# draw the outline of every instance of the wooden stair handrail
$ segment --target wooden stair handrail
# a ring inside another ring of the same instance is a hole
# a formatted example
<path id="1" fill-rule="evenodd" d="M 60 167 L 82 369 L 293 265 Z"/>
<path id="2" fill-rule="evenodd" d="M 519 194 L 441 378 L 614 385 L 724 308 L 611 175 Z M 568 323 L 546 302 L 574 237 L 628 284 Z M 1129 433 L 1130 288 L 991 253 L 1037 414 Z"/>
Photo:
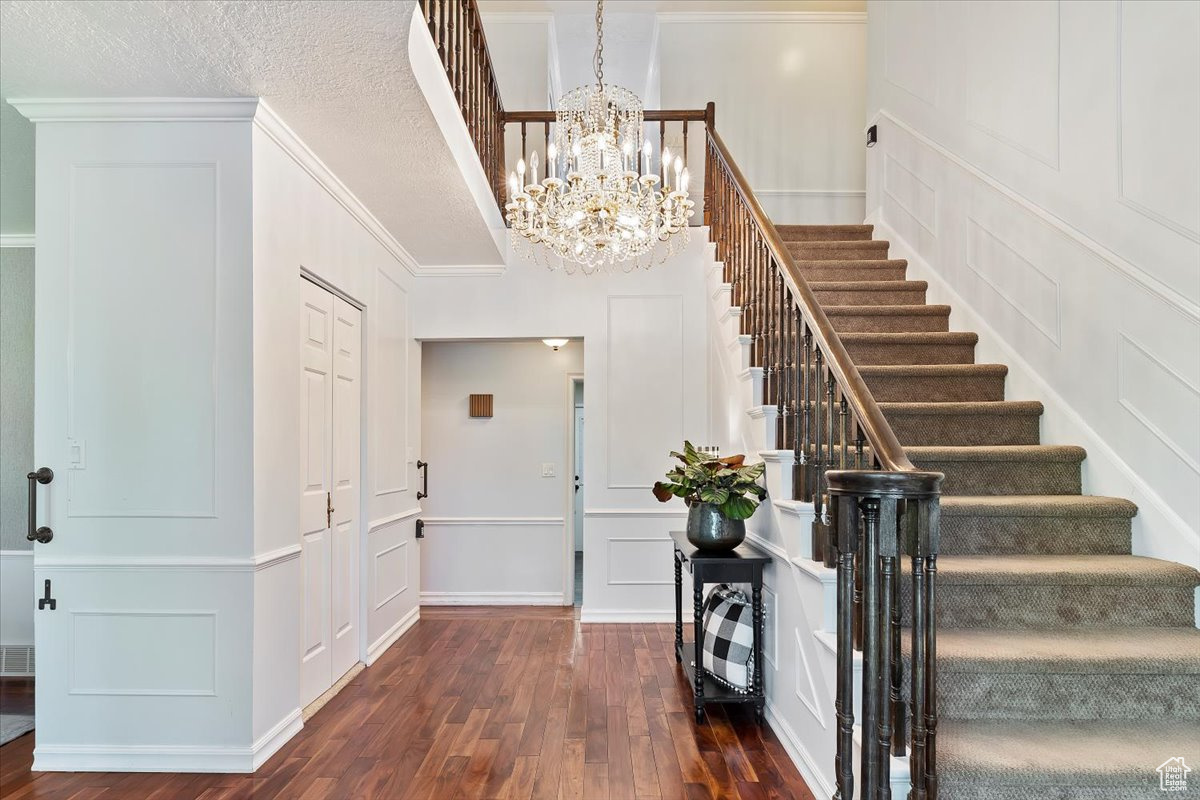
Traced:
<path id="1" fill-rule="evenodd" d="M 854 413 L 881 466 L 888 472 L 918 472 L 917 468 L 912 464 L 821 306 L 799 270 L 776 228 L 757 200 L 752 189 L 715 128 L 710 125 L 707 130 L 709 138 L 730 175 L 741 198 L 748 208 L 776 262 L 783 267 L 783 277 L 809 325 L 819 349 L 825 354 L 826 366 L 834 375 Z"/>

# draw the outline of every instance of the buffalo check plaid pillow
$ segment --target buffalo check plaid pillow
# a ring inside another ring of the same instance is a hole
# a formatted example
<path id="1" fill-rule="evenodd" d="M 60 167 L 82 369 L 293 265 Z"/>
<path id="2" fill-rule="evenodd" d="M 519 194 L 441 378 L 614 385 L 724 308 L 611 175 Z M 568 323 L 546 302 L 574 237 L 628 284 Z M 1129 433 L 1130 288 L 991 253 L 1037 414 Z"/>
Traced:
<path id="1" fill-rule="evenodd" d="M 753 645 L 753 626 L 751 605 L 745 594 L 721 583 L 710 590 L 704 606 L 702 627 L 704 635 L 702 655 L 704 670 L 719 682 L 740 692 L 749 692 L 754 674 Z"/>

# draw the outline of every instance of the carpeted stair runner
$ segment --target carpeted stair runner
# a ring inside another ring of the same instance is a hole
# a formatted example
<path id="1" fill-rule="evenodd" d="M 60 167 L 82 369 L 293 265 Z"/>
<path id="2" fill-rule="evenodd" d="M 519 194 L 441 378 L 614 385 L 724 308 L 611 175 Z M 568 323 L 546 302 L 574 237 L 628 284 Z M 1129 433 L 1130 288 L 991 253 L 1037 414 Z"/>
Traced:
<path id="1" fill-rule="evenodd" d="M 1081 495 L 1082 447 L 1040 444 L 1041 403 L 1004 398 L 1005 365 L 975 363 L 976 334 L 949 331 L 949 306 L 925 305 L 926 283 L 906 280 L 907 262 L 888 258 L 888 242 L 873 240 L 871 225 L 777 227 L 913 463 L 922 468 L 944 472 L 937 608 L 938 707 L 937 752 L 941 800 L 1128 800 L 1163 797 L 1156 767 L 1180 755 L 1195 769 L 1192 791 L 1173 796 L 1200 796 L 1200 633 L 1195 626 L 1195 591 L 1200 574 L 1186 565 L 1131 555 L 1131 521 L 1138 509 L 1127 500 Z M 905 565 L 902 613 L 907 621 L 910 601 Z"/>

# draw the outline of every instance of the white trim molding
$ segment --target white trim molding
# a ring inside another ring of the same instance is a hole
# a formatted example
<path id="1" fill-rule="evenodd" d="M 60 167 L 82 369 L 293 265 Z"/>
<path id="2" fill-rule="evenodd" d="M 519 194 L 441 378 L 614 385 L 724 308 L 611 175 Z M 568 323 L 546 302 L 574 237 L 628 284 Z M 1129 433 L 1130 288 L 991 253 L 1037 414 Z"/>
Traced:
<path id="1" fill-rule="evenodd" d="M 311 177 L 370 234 L 412 275 L 420 275 L 421 268 L 417 261 L 356 196 L 284 121 L 264 102 L 260 102 L 253 117 L 253 124 L 280 147 L 295 163 Z"/>
<path id="2" fill-rule="evenodd" d="M 673 609 L 656 611 L 637 609 L 590 609 L 584 606 L 580 613 L 580 623 L 623 623 L 627 624 L 650 623 L 673 623 L 675 619 L 675 613 Z"/>
<path id="3" fill-rule="evenodd" d="M 781 196 L 786 197 L 866 197 L 866 190 L 846 189 L 812 189 L 756 188 L 752 190 L 756 196 L 769 197 Z"/>
<path id="4" fill-rule="evenodd" d="M 258 571 L 270 568 L 296 559 L 301 555 L 302 549 L 301 544 L 295 544 L 258 554 L 254 558 L 254 570 Z"/>
<path id="5" fill-rule="evenodd" d="M 570 605 L 563 602 L 563 592 L 537 592 L 533 593 L 513 592 L 421 592 L 420 601 L 422 605 L 435 606 L 477 605 L 512 606 L 555 606 Z"/>
<path id="6" fill-rule="evenodd" d="M 622 508 L 585 509 L 583 514 L 587 517 L 602 518 L 667 518 L 686 517 L 688 512 L 686 508 L 680 509 L 673 508 L 657 509 Z"/>
<path id="7" fill-rule="evenodd" d="M 744 11 L 710 12 L 697 12 L 658 12 L 655 17 L 658 22 L 666 24 L 676 23 L 701 24 L 759 23 L 780 24 L 867 24 L 867 12 L 776 11 Z"/>
<path id="8" fill-rule="evenodd" d="M 260 102 L 258 97 L 223 98 L 152 97 L 121 97 L 117 98 L 13 98 L 6 101 L 31 122 L 80 122 L 237 121 L 246 122 L 255 117 Z"/>
<path id="9" fill-rule="evenodd" d="M 419 506 L 401 512 L 368 522 L 368 533 L 373 532 L 378 529 L 416 516 L 420 514 L 422 510 Z"/>
<path id="10" fill-rule="evenodd" d="M 35 234 L 0 234 L 0 248 L 35 248 Z"/>
<path id="11" fill-rule="evenodd" d="M 364 662 L 369 668 L 373 664 L 420 619 L 420 606 L 415 606 L 374 642 L 368 646 L 366 658 Z"/>
<path id="12" fill-rule="evenodd" d="M 566 520 L 562 517 L 424 517 L 425 526 L 489 526 L 562 526 Z"/>
<path id="13" fill-rule="evenodd" d="M 248 747 L 171 745 L 35 745 L 32 772 L 144 772 L 253 773 L 303 728 L 301 709 L 296 708 Z"/>

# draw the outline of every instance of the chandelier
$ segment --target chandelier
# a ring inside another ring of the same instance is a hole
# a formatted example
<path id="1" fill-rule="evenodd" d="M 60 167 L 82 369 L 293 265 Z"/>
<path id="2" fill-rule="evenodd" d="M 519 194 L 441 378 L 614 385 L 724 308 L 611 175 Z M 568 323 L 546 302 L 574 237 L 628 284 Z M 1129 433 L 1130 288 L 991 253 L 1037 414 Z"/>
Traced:
<path id="1" fill-rule="evenodd" d="M 569 274 L 579 270 L 588 274 L 620 264 L 624 272 L 651 265 L 658 244 L 667 243 L 662 261 L 671 256 L 679 243 L 689 241 L 688 222 L 695 204 L 688 197 L 689 176 L 681 157 L 672 158 L 668 147 L 661 150 L 659 172 L 651 170 L 651 142 L 643 139 L 643 107 L 639 98 L 629 90 L 603 83 L 603 0 L 598 0 L 596 16 L 595 84 L 574 89 L 563 96 L 557 106 L 554 142 L 547 147 L 544 179 L 538 181 L 539 155 L 535 152 L 519 160 L 517 168 L 509 177 L 509 200 L 505 208 L 514 249 L 524 248 L 536 261 L 538 249 L 548 250 Z M 548 260 L 551 269 L 560 265 Z M 644 164 L 646 173 L 637 171 Z"/>

